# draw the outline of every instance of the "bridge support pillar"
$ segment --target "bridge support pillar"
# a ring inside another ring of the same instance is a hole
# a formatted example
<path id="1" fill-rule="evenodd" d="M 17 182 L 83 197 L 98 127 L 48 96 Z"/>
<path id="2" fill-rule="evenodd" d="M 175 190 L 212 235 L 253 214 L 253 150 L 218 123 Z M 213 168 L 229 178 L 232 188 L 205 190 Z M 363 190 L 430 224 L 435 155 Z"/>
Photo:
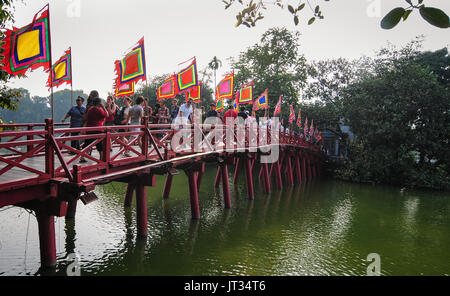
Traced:
<path id="1" fill-rule="evenodd" d="M 306 181 L 307 179 L 306 161 L 306 159 L 304 155 L 302 153 L 302 181 Z"/>
<path id="2" fill-rule="evenodd" d="M 310 180 L 312 179 L 312 173 L 311 166 L 311 162 L 309 157 L 307 157 L 307 179 Z"/>
<path id="3" fill-rule="evenodd" d="M 243 160 L 242 160 L 239 158 L 237 158 L 236 161 L 236 163 L 234 175 L 234 184 L 237 184 L 238 183 L 238 179 L 239 175 Z"/>
<path id="4" fill-rule="evenodd" d="M 216 177 L 215 180 L 215 186 L 217 189 L 220 185 L 221 177 L 221 168 L 219 167 L 217 171 Z"/>
<path id="5" fill-rule="evenodd" d="M 252 162 L 250 158 L 245 158 L 245 166 L 247 191 L 249 200 L 253 200 L 254 198 L 254 194 L 253 179 L 252 166 Z"/>
<path id="6" fill-rule="evenodd" d="M 133 183 L 128 183 L 124 202 L 124 206 L 127 207 L 131 207 L 133 198 L 133 196 L 135 189 L 136 185 Z"/>
<path id="7" fill-rule="evenodd" d="M 68 219 L 74 219 L 76 214 L 77 202 L 79 200 L 75 199 L 73 200 L 68 202 L 68 204 L 67 213 L 65 218 Z"/>
<path id="8" fill-rule="evenodd" d="M 264 188 L 266 193 L 270 193 L 271 191 L 271 187 L 269 175 L 268 165 L 267 163 L 263 163 L 261 164 L 262 168 L 262 172 L 264 184 Z"/>
<path id="9" fill-rule="evenodd" d="M 197 190 L 199 191 L 200 189 L 202 178 L 205 171 L 205 164 L 206 163 L 202 162 L 200 170 L 197 174 Z"/>
<path id="10" fill-rule="evenodd" d="M 224 203 L 225 208 L 231 208 L 231 201 L 230 190 L 229 181 L 228 168 L 226 162 L 225 162 L 220 165 L 221 174 L 222 178 L 222 184 Z"/>
<path id="11" fill-rule="evenodd" d="M 313 162 L 312 165 L 312 177 L 315 178 L 316 178 L 317 174 L 316 169 L 316 162 Z"/>
<path id="12" fill-rule="evenodd" d="M 136 211 L 137 231 L 137 235 L 140 237 L 146 237 L 148 233 L 147 224 L 147 198 L 146 189 L 144 185 L 140 182 L 136 185 Z"/>
<path id="13" fill-rule="evenodd" d="M 295 158 L 295 163 L 296 175 L 296 179 L 298 183 L 301 183 L 302 179 L 301 169 L 300 160 L 298 153 L 296 153 Z"/>
<path id="14" fill-rule="evenodd" d="M 56 266 L 56 254 L 55 231 L 54 216 L 48 214 L 43 210 L 36 210 L 36 216 L 38 224 L 39 234 L 40 250 L 41 266 L 47 268 Z"/>
<path id="15" fill-rule="evenodd" d="M 286 156 L 287 170 L 288 183 L 290 186 L 294 185 L 294 180 L 292 164 L 291 156 L 289 155 Z"/>
<path id="16" fill-rule="evenodd" d="M 186 171 L 187 177 L 188 175 L 189 191 L 190 195 L 191 213 L 192 219 L 199 219 L 200 217 L 199 201 L 198 197 L 197 178 L 197 173 L 192 170 L 188 170 L 190 171 Z"/>
<path id="17" fill-rule="evenodd" d="M 173 175 L 169 172 L 166 177 L 166 178 L 164 186 L 163 195 L 163 199 L 168 199 L 170 195 L 171 185 L 172 185 Z"/>
<path id="18" fill-rule="evenodd" d="M 282 189 L 283 187 L 283 183 L 282 179 L 281 170 L 280 160 L 277 160 L 273 165 L 275 170 L 276 182 L 277 185 L 279 189 Z"/>

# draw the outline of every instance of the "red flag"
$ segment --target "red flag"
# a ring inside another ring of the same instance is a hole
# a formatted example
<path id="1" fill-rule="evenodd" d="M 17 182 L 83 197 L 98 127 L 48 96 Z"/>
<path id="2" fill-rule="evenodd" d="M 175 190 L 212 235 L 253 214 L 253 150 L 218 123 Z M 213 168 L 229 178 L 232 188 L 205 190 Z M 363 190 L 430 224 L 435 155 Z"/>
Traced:
<path id="1" fill-rule="evenodd" d="M 51 64 L 50 31 L 49 4 L 39 11 L 34 17 L 32 23 L 22 28 L 14 28 L 11 30 L 5 30 L 4 35 L 3 44 L 0 46 L 3 50 L 4 59 L 0 60 L 3 65 L 0 68 L 13 76 L 25 74 L 29 70 L 34 70 L 44 66 L 44 71 L 49 71 Z"/>
<path id="2" fill-rule="evenodd" d="M 290 107 L 289 123 L 292 123 L 295 119 L 295 112 L 293 108 L 292 103 Z"/>
<path id="3" fill-rule="evenodd" d="M 280 95 L 279 100 L 276 106 L 275 105 L 274 116 L 276 116 L 278 114 L 282 113 L 281 107 L 282 101 L 282 95 Z"/>
<path id="4" fill-rule="evenodd" d="M 301 110 L 300 108 L 299 113 L 297 121 L 297 124 L 300 129 L 301 129 Z"/>

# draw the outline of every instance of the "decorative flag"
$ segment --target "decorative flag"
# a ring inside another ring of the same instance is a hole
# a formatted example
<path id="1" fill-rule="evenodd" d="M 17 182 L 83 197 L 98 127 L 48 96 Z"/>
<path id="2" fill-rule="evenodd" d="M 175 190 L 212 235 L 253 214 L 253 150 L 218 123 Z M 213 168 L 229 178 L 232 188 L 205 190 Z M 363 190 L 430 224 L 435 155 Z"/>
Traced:
<path id="1" fill-rule="evenodd" d="M 133 95 L 135 93 L 134 86 L 134 82 L 129 82 L 131 83 L 126 83 L 121 85 L 119 88 L 115 89 L 115 96 L 117 97 L 121 97 Z"/>
<path id="2" fill-rule="evenodd" d="M 304 135 L 307 136 L 308 136 L 308 118 L 306 117 L 304 125 Z"/>
<path id="3" fill-rule="evenodd" d="M 202 101 L 202 82 L 199 82 L 199 84 L 191 89 L 190 91 L 186 93 L 186 101 L 188 101 L 190 99 L 192 99 L 194 103 L 201 103 Z"/>
<path id="4" fill-rule="evenodd" d="M 54 87 L 58 87 L 64 83 L 72 85 L 72 76 L 71 53 L 71 48 L 69 48 L 61 58 L 52 66 L 47 83 L 48 88 Z"/>
<path id="5" fill-rule="evenodd" d="M 251 83 L 246 84 L 240 89 L 239 104 L 246 104 L 253 103 L 253 81 L 249 82 Z"/>
<path id="6" fill-rule="evenodd" d="M 49 71 L 51 58 L 50 37 L 49 6 L 48 4 L 35 15 L 32 23 L 19 29 L 14 27 L 12 30 L 6 30 L 4 33 L 5 36 L 3 42 L 0 46 L 3 50 L 4 59 L 0 61 L 3 64 L 0 68 L 13 76 L 23 75 L 29 70 L 34 70 L 44 66 L 44 71 Z"/>
<path id="7" fill-rule="evenodd" d="M 194 58 L 193 62 L 187 67 L 179 72 L 177 75 L 177 83 L 178 91 L 181 93 L 185 92 L 198 85 L 198 79 L 196 63 L 196 59 Z"/>
<path id="8" fill-rule="evenodd" d="M 216 100 L 216 111 L 219 112 L 223 110 L 224 108 L 224 102 L 223 98 L 221 99 Z"/>
<path id="9" fill-rule="evenodd" d="M 292 103 L 290 107 L 289 123 L 291 124 L 295 119 L 295 112 L 293 108 Z"/>
<path id="10" fill-rule="evenodd" d="M 230 73 L 232 74 L 226 75 L 226 77 L 217 85 L 216 90 L 216 100 L 221 99 L 230 99 L 233 97 L 234 81 L 234 73 Z"/>
<path id="11" fill-rule="evenodd" d="M 268 89 L 266 89 L 258 98 L 256 101 L 256 110 L 264 109 L 268 109 L 269 108 L 268 103 Z"/>
<path id="12" fill-rule="evenodd" d="M 138 45 L 129 52 L 123 59 L 115 61 L 115 71 L 117 75 L 115 82 L 115 89 L 119 88 L 121 85 L 132 82 L 136 83 L 142 80 L 145 81 L 146 79 L 146 68 L 145 57 L 144 42 L 144 38 L 141 38 L 138 43 Z"/>
<path id="13" fill-rule="evenodd" d="M 300 108 L 299 113 L 297 121 L 297 124 L 300 129 L 301 129 L 301 110 Z"/>
<path id="14" fill-rule="evenodd" d="M 274 116 L 276 116 L 277 114 L 281 114 L 282 112 L 281 108 L 282 100 L 282 95 L 280 95 L 279 100 L 276 106 L 275 105 Z"/>
<path id="15" fill-rule="evenodd" d="M 174 98 L 177 94 L 178 93 L 177 88 L 177 84 L 176 79 L 177 81 L 177 77 L 176 73 L 165 80 L 163 84 L 158 88 L 157 93 L 157 97 L 159 101 L 163 99 L 169 99 Z"/>
<path id="16" fill-rule="evenodd" d="M 323 143 L 322 136 L 322 132 L 321 130 L 317 137 L 316 142 L 316 143 L 322 141 Z"/>
<path id="17" fill-rule="evenodd" d="M 240 92 L 238 92 L 240 91 L 236 92 L 234 101 L 233 106 L 233 108 L 235 112 L 239 112 L 239 96 Z"/>
<path id="18" fill-rule="evenodd" d="M 311 137 L 314 136 L 314 131 L 313 120 L 311 120 L 311 124 L 309 132 L 309 134 Z"/>

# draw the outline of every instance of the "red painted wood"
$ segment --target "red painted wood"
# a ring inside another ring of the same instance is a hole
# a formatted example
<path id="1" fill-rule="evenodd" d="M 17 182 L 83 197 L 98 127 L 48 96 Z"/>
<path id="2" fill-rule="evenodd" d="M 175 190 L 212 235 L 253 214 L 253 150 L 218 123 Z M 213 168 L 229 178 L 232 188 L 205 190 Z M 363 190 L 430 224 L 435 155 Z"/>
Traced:
<path id="1" fill-rule="evenodd" d="M 206 163 L 202 162 L 201 169 L 198 173 L 197 176 L 197 189 L 200 190 L 201 183 L 203 175 L 205 171 L 205 164 Z"/>
<path id="2" fill-rule="evenodd" d="M 241 167 L 242 161 L 239 157 L 238 159 L 237 157 L 235 167 L 234 178 L 233 183 L 236 184 L 238 183 L 238 180 Z"/>
<path id="3" fill-rule="evenodd" d="M 297 183 L 301 183 L 302 179 L 301 169 L 300 160 L 298 153 L 295 156 L 295 165 L 296 175 L 296 179 Z"/>
<path id="4" fill-rule="evenodd" d="M 275 169 L 274 169 L 276 177 L 276 183 L 279 189 L 282 189 L 283 187 L 283 185 L 281 173 L 281 167 L 280 162 L 279 160 L 274 163 Z"/>
<path id="5" fill-rule="evenodd" d="M 76 198 L 75 200 L 69 201 L 68 204 L 67 210 L 66 219 L 74 219 L 76 214 L 77 202 Z"/>
<path id="6" fill-rule="evenodd" d="M 54 216 L 49 215 L 43 211 L 37 211 L 36 216 L 38 224 L 39 238 L 40 250 L 41 266 L 46 267 L 52 267 L 56 266 L 56 250 L 55 235 Z"/>
<path id="7" fill-rule="evenodd" d="M 168 173 L 166 177 L 165 184 L 164 183 L 163 197 L 164 199 L 168 199 L 170 195 L 171 186 L 172 186 L 173 175 L 169 173 Z"/>
<path id="8" fill-rule="evenodd" d="M 255 199 L 254 198 L 254 191 L 252 167 L 251 159 L 249 158 L 245 158 L 245 163 L 246 181 L 248 198 L 251 200 Z"/>
<path id="9" fill-rule="evenodd" d="M 137 231 L 137 235 L 141 237 L 143 237 L 147 236 L 148 232 L 147 225 L 147 197 L 145 185 L 138 183 L 136 185 L 136 213 Z"/>
<path id="10" fill-rule="evenodd" d="M 127 207 L 131 207 L 134 193 L 136 186 L 134 183 L 128 183 L 124 202 L 124 206 Z"/>
<path id="11" fill-rule="evenodd" d="M 217 170 L 215 181 L 215 186 L 217 189 L 220 185 L 221 177 L 221 171 L 220 166 Z"/>
<path id="12" fill-rule="evenodd" d="M 199 219 L 200 217 L 199 201 L 198 194 L 197 181 L 197 177 L 196 172 L 192 171 L 188 171 L 190 172 L 187 172 L 188 177 L 189 189 L 190 198 L 191 210 L 191 215 L 192 219 Z"/>
<path id="13" fill-rule="evenodd" d="M 266 163 L 262 163 L 261 166 L 262 166 L 263 176 L 264 190 L 265 188 L 266 193 L 270 193 L 271 191 L 271 187 L 269 175 L 268 164 Z"/>
<path id="14" fill-rule="evenodd" d="M 294 179 L 293 172 L 292 161 L 290 155 L 288 155 L 286 156 L 286 160 L 287 168 L 286 166 L 287 180 L 288 184 L 292 186 L 293 184 L 294 186 Z"/>
<path id="15" fill-rule="evenodd" d="M 226 165 L 225 163 L 220 166 L 222 179 L 223 195 L 225 208 L 231 208 L 231 201 L 230 190 L 229 179 L 227 163 Z"/>

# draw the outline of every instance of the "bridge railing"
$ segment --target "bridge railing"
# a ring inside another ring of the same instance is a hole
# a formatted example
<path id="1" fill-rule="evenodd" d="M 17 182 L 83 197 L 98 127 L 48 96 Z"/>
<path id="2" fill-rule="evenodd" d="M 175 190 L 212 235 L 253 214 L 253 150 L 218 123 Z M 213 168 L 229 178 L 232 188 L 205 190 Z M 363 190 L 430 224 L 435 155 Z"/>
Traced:
<path id="1" fill-rule="evenodd" d="M 265 145 L 272 145 L 272 132 L 270 128 L 266 128 L 265 139 L 258 136 L 256 140 L 250 138 L 249 128 L 231 127 L 223 124 L 211 125 L 199 124 L 185 125 L 174 127 L 170 124 L 149 124 L 146 117 L 141 125 L 132 126 L 128 125 L 76 128 L 68 128 L 66 124 L 52 124 L 52 120 L 46 120 L 46 124 L 16 124 L 0 125 L 0 191 L 9 182 L 24 176 L 28 179 L 36 182 L 51 178 L 67 178 L 71 181 L 76 181 L 78 171 L 74 172 L 74 165 L 78 165 L 86 173 L 100 171 L 107 173 L 112 168 L 130 165 L 146 161 L 156 162 L 170 159 L 177 156 L 195 153 L 199 151 L 230 151 L 226 144 L 232 144 L 231 150 L 241 148 L 247 150 L 251 147 L 255 148 Z M 313 151 L 319 151 L 317 146 L 307 142 L 292 133 L 287 134 L 280 131 L 276 144 L 295 146 Z M 70 146 L 72 141 L 77 141 L 84 144 L 78 149 Z M 102 148 L 100 153 L 92 153 L 96 148 Z M 87 162 L 79 162 L 83 159 Z"/>

